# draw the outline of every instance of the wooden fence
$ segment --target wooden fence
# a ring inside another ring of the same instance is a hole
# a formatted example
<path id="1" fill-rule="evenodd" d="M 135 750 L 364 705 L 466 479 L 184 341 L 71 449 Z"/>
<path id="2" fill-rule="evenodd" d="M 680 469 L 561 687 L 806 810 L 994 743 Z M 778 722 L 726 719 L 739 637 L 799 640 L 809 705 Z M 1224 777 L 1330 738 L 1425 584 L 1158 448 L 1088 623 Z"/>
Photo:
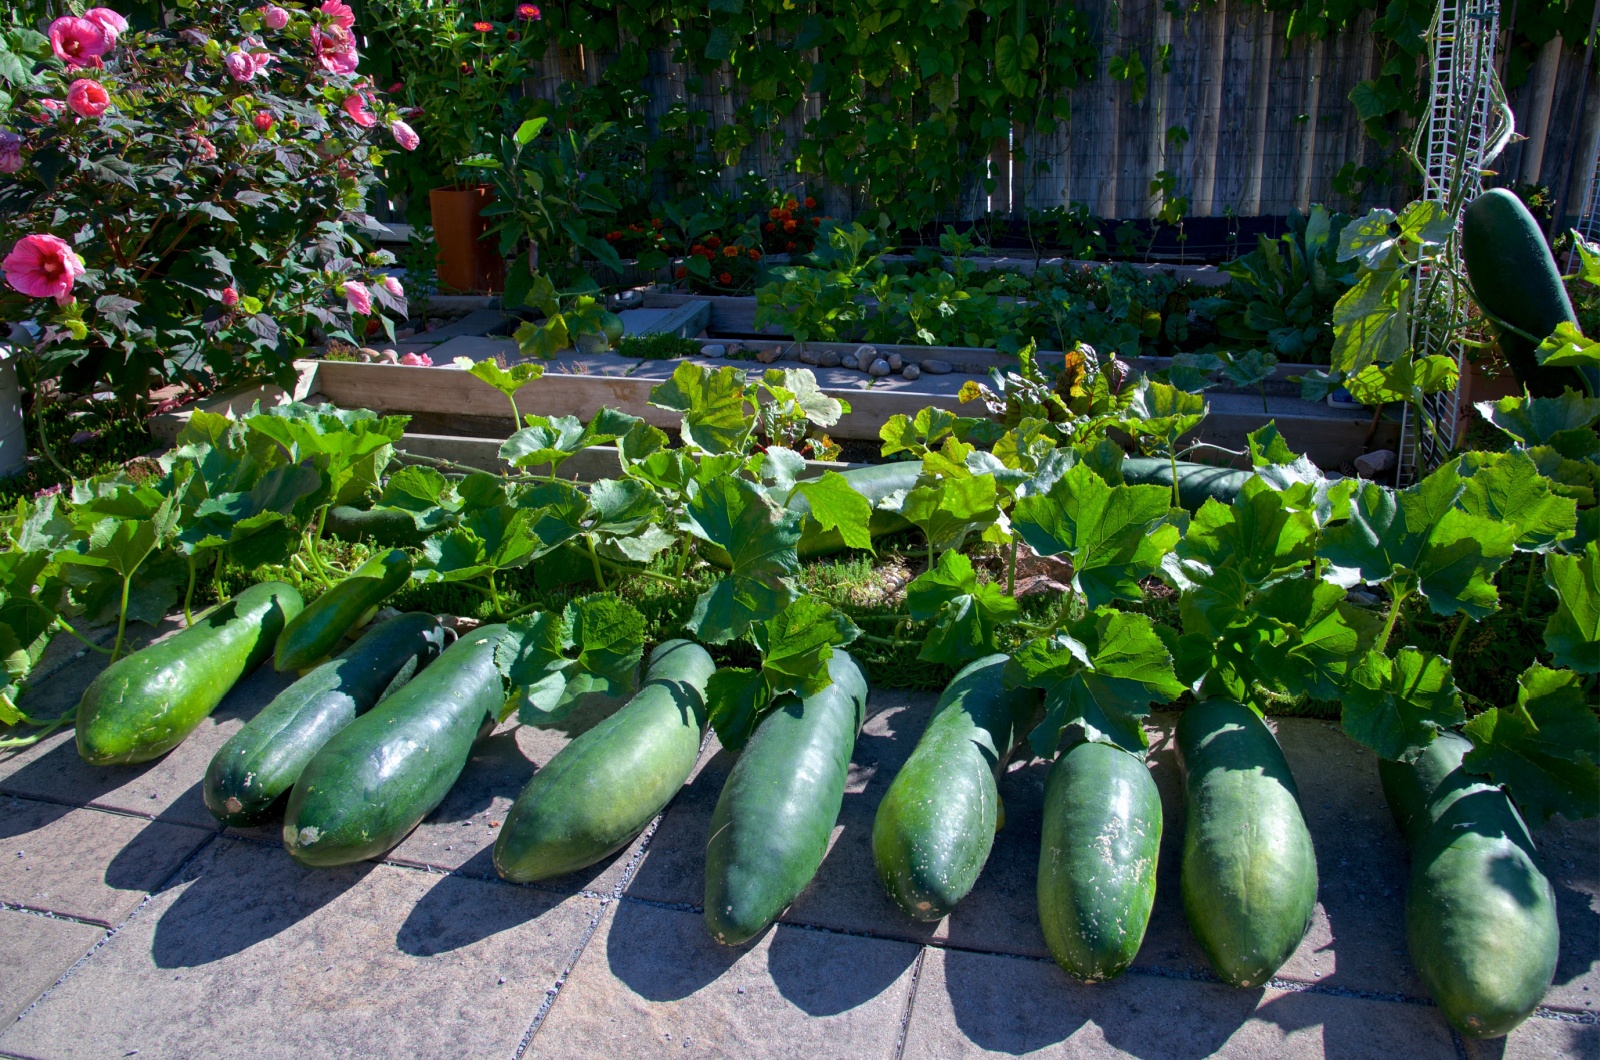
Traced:
<path id="1" fill-rule="evenodd" d="M 1374 163 L 1384 150 L 1369 138 L 1348 95 L 1356 84 L 1377 74 L 1383 60 L 1365 13 L 1351 29 L 1323 40 L 1284 41 L 1286 13 L 1267 12 L 1256 2 L 1217 0 L 1194 12 L 1173 15 L 1162 0 L 1078 0 L 1101 44 L 1096 77 L 1069 93 L 1072 117 L 1049 132 L 1016 126 L 1008 140 L 973 147 L 974 173 L 951 219 L 1081 203 L 1100 218 L 1147 218 L 1161 207 L 1151 183 L 1170 173 L 1192 217 L 1276 216 L 1320 202 L 1343 208 L 1401 204 L 1406 189 L 1389 185 L 1369 186 L 1352 202 L 1335 184 L 1342 166 Z M 1585 100 L 1577 99 L 1583 52 L 1551 44 L 1528 80 L 1510 96 L 1528 142 L 1511 147 L 1499 171 L 1505 184 L 1520 179 L 1553 184 L 1573 156 L 1571 212 L 1576 214 L 1588 185 L 1586 162 L 1600 133 L 1600 78 L 1590 77 Z M 794 159 L 807 122 L 821 113 L 818 97 L 811 96 L 758 138 L 720 178 L 730 190 L 746 170 L 814 195 L 833 216 L 854 217 L 870 208 L 856 189 L 798 175 Z M 742 89 L 725 66 L 688 91 L 689 72 L 662 49 L 650 56 L 644 118 L 652 131 L 675 103 L 709 115 L 712 129 L 734 120 Z M 609 58 L 592 50 L 551 48 L 527 90 L 554 101 L 564 79 L 595 85 Z M 1144 92 L 1109 75 L 1111 59 L 1138 52 L 1147 72 Z"/>

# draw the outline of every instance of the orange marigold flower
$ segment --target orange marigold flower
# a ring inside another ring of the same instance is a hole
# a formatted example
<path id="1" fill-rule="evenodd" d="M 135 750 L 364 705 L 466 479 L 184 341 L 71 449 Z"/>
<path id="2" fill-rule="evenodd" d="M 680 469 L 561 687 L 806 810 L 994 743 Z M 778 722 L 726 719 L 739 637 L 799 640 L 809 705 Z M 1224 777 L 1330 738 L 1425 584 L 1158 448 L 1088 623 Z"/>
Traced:
<path id="1" fill-rule="evenodd" d="M 727 257 L 737 257 L 739 254 L 739 247 L 732 245 L 730 245 L 723 248 L 723 254 Z"/>
<path id="2" fill-rule="evenodd" d="M 793 220 L 785 220 L 783 226 L 785 233 L 794 233 L 797 228 L 797 223 Z"/>
<path id="3" fill-rule="evenodd" d="M 797 201 L 792 197 L 785 200 L 784 207 L 787 210 L 794 210 L 797 206 Z"/>
<path id="4" fill-rule="evenodd" d="M 768 222 L 763 226 L 765 231 L 770 232 L 768 233 L 775 231 L 775 226 L 772 222 Z"/>
<path id="5" fill-rule="evenodd" d="M 775 207 L 769 210 L 769 217 L 776 220 L 779 216 L 780 212 L 779 208 Z"/>
<path id="6" fill-rule="evenodd" d="M 807 196 L 804 201 L 804 205 L 806 209 L 816 209 L 816 201 L 812 196 Z"/>
<path id="7" fill-rule="evenodd" d="M 752 260 L 759 260 L 761 257 L 761 253 L 758 249 L 752 248 L 748 252 L 748 257 Z"/>
<path id="8" fill-rule="evenodd" d="M 725 286 L 729 286 L 733 283 L 733 278 L 729 272 L 722 272 L 719 277 L 719 282 Z"/>
<path id="9" fill-rule="evenodd" d="M 787 209 L 779 210 L 778 217 L 780 220 L 787 221 L 791 219 L 792 215 L 791 211 Z"/>
<path id="10" fill-rule="evenodd" d="M 693 255 L 699 255 L 705 248 L 700 244 L 696 244 L 691 247 L 690 253 Z"/>
<path id="11" fill-rule="evenodd" d="M 705 243 L 706 246 L 714 249 L 721 245 L 721 241 L 719 237 L 715 235 L 711 235 L 706 238 Z"/>

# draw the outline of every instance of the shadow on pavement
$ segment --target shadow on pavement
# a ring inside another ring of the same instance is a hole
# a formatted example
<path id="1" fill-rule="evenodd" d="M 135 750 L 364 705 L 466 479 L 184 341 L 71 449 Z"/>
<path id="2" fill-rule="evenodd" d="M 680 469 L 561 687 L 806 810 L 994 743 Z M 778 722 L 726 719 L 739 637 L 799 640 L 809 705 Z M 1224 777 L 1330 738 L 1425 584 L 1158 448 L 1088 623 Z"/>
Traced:
<path id="1" fill-rule="evenodd" d="M 919 950 L 915 945 L 875 943 L 835 936 L 828 936 L 791 927 L 781 927 L 773 934 L 768 959 L 768 971 L 781 996 L 810 1016 L 834 1016 L 867 1003 L 889 989 L 910 968 Z M 850 944 L 854 960 L 846 959 L 843 953 L 828 960 L 829 951 Z"/>
<path id="2" fill-rule="evenodd" d="M 619 903 L 607 936 L 607 960 L 612 973 L 638 995 L 655 1003 L 683 1000 L 717 980 L 750 951 L 751 946 L 727 947 L 714 942 L 705 928 L 702 915 L 662 910 L 640 903 L 624 901 Z"/>
<path id="3" fill-rule="evenodd" d="M 461 949 L 532 920 L 557 905 L 551 897 L 525 888 L 518 890 L 528 901 L 485 901 L 485 884 L 481 881 L 455 876 L 443 876 L 411 909 L 396 935 L 396 947 L 413 956 L 430 957 Z"/>
<path id="4" fill-rule="evenodd" d="M 203 855 L 195 864 L 206 866 L 158 921 L 152 943 L 152 959 L 159 968 L 195 967 L 233 956 L 296 925 L 356 886 L 376 867 L 372 862 L 332 869 L 306 869 L 296 866 L 283 872 L 241 874 L 238 860 L 228 858 L 206 859 Z M 279 850 L 272 854 L 289 861 Z"/>

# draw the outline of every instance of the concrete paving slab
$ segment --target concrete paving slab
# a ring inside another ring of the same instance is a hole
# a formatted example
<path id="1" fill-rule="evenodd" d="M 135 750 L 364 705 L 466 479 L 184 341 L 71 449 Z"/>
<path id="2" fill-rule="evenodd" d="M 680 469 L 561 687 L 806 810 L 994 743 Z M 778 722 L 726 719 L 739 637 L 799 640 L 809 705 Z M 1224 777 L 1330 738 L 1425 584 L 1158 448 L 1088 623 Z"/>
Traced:
<path id="1" fill-rule="evenodd" d="M 1547 1060 L 1558 1057 L 1600 1057 L 1600 1024 L 1544 1017 L 1535 1015 L 1503 1038 L 1485 1041 L 1462 1039 L 1464 1056 L 1469 1060 Z"/>
<path id="2" fill-rule="evenodd" d="M 601 925 L 531 1043 L 528 1058 L 625 1057 L 758 1057 L 773 1060 L 831 1057 L 890 1059 L 893 1055 L 919 949 L 909 944 L 779 926 L 742 948 L 723 947 L 709 939 L 701 915 L 626 900 L 611 904 Z"/>
<path id="3" fill-rule="evenodd" d="M 67 920 L 12 910 L 0 910 L 0 1025 L 8 1024 L 56 982 L 64 972 L 93 947 L 106 933 L 100 928 Z"/>
<path id="4" fill-rule="evenodd" d="M 1556 895 L 1558 920 L 1562 944 L 1554 981 L 1543 1003 L 1548 1008 L 1593 1016 L 1600 1012 L 1600 818 L 1570 823 L 1558 818 L 1548 824 L 1534 837 Z M 1589 1055 L 1600 1056 L 1600 1044 L 1595 1044 Z"/>
<path id="5" fill-rule="evenodd" d="M 514 1055 L 541 1004 L 601 911 L 599 902 L 582 897 L 562 901 L 530 889 L 374 864 L 329 871 L 302 869 L 277 850 L 220 837 L 187 868 L 182 881 L 156 897 L 0 1038 L 0 1052 L 45 1059 L 139 1055 L 140 1060 L 197 1057 L 425 1057 Z"/>
<path id="6" fill-rule="evenodd" d="M 11 797 L 0 797 L 0 901 L 113 926 L 123 919 L 214 833 L 208 831 L 95 810 Z"/>
<path id="7" fill-rule="evenodd" d="M 1154 974 L 1130 973 L 1108 983 L 1088 986 L 1074 982 L 1048 961 L 928 948 L 907 1025 L 904 1058 L 940 1058 L 1021 1055 L 1056 1058 L 1138 1057 L 1165 1060 L 1217 1056 L 1246 1058 L 1399 1056 L 1419 1060 L 1453 1060 L 1456 1053 L 1448 1027 L 1435 1008 L 1311 992 L 1238 990 L 1218 984 Z"/>
<path id="8" fill-rule="evenodd" d="M 200 783 L 210 759 L 221 745 L 295 678 L 293 674 L 277 675 L 268 663 L 243 679 L 181 745 L 154 762 L 136 765 L 100 767 L 85 764 L 77 754 L 70 727 L 15 755 L 0 759 L 0 792 L 82 805 L 90 805 L 209 829 L 219 827 L 201 800 Z M 76 705 L 86 687 L 106 666 L 106 656 L 95 654 L 76 661 L 51 680 L 29 692 L 22 705 L 24 710 L 48 710 L 51 717 Z M 162 632 L 176 632 L 176 624 L 167 623 Z"/>
<path id="9" fill-rule="evenodd" d="M 533 775 L 571 741 L 565 732 L 521 726 L 509 722 L 476 745 L 462 776 L 441 805 L 412 832 L 385 860 L 449 871 L 455 871 L 485 879 L 498 878 L 492 861 L 492 848 L 511 805 Z M 566 894 L 585 892 L 611 895 L 631 859 L 631 847 L 584 870 L 531 886 Z"/>

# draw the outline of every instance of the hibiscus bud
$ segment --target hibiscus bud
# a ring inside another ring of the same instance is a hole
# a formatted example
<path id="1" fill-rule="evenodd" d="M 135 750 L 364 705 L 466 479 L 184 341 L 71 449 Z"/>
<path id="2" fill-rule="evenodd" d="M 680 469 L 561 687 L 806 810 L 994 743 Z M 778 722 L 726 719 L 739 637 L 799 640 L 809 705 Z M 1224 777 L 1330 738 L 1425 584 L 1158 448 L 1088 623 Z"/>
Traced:
<path id="1" fill-rule="evenodd" d="M 284 29 L 290 20 L 290 13 L 285 9 L 276 5 L 267 5 L 261 9 L 263 21 L 267 28 L 276 31 Z"/>
<path id="2" fill-rule="evenodd" d="M 275 123 L 275 116 L 269 111 L 258 111 L 252 117 L 252 124 L 258 133 L 265 135 L 270 131 Z"/>
<path id="3" fill-rule="evenodd" d="M 221 292 L 220 299 L 223 305 L 229 307 L 235 306 L 238 302 L 240 297 L 236 288 L 230 285 Z"/>

